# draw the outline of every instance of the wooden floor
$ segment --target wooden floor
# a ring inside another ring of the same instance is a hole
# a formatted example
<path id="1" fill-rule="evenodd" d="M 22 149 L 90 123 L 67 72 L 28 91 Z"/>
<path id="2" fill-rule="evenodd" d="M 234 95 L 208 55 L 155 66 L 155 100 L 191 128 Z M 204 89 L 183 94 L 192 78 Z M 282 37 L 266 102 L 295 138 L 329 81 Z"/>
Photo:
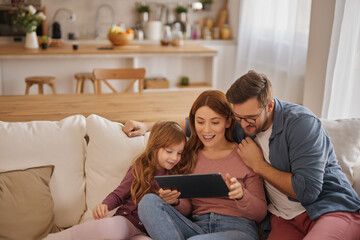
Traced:
<path id="1" fill-rule="evenodd" d="M 80 114 L 86 117 L 91 114 L 96 114 L 113 121 L 121 122 L 125 122 L 130 119 L 134 120 L 143 121 L 173 120 L 182 119 L 187 117 L 193 102 L 202 91 L 167 91 L 165 92 L 122 93 L 120 94 L 103 94 L 99 95 L 91 94 L 76 94 L 42 95 L 18 95 L 0 96 L 0 121 L 14 122 L 18 122 L 38 120 L 60 120 L 70 115 Z"/>

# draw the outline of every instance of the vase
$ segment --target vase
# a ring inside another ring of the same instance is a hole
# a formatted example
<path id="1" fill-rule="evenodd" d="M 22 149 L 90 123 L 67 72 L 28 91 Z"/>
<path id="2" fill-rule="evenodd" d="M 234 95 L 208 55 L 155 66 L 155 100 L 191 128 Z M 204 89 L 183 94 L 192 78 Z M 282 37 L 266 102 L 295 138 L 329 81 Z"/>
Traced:
<path id="1" fill-rule="evenodd" d="M 25 42 L 25 48 L 30 49 L 38 49 L 39 47 L 39 45 L 36 32 L 29 32 L 31 33 L 26 33 Z"/>

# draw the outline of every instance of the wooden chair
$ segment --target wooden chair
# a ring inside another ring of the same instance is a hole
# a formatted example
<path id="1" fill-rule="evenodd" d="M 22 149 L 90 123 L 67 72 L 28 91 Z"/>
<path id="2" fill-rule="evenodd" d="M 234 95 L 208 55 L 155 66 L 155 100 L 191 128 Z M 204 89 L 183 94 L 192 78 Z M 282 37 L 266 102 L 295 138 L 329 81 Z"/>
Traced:
<path id="1" fill-rule="evenodd" d="M 34 84 L 37 84 L 38 86 L 38 94 L 42 95 L 43 93 L 43 85 L 46 84 L 50 86 L 52 90 L 53 94 L 56 94 L 56 90 L 55 85 L 56 78 L 51 76 L 33 76 L 25 78 L 26 86 L 25 95 L 28 95 L 30 87 Z"/>
<path id="2" fill-rule="evenodd" d="M 76 73 L 75 76 L 76 82 L 77 80 L 76 87 L 76 92 L 77 94 L 81 94 L 84 93 L 84 84 L 86 80 L 90 80 L 92 82 L 94 90 L 94 94 L 95 93 L 97 92 L 95 79 L 92 73 L 90 72 L 83 72 L 81 73 Z"/>
<path id="3" fill-rule="evenodd" d="M 107 80 L 111 80 L 115 79 L 122 80 L 132 80 L 131 82 L 123 92 L 128 92 L 132 86 L 133 86 L 136 81 L 139 81 L 139 92 L 143 92 L 144 84 L 144 80 L 146 71 L 145 68 L 128 68 L 124 69 L 94 69 L 93 71 L 93 75 L 95 79 L 96 83 L 96 85 L 97 93 L 101 94 L 102 92 L 101 87 L 101 83 L 102 81 L 115 93 L 119 92 L 113 88 L 109 83 Z"/>

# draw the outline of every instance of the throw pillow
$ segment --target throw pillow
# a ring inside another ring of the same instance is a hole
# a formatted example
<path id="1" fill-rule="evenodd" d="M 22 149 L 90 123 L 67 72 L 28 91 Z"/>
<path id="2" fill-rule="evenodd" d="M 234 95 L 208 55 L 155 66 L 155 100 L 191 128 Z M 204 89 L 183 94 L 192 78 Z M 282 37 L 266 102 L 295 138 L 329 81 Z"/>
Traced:
<path id="1" fill-rule="evenodd" d="M 322 119 L 322 123 L 325 128 L 328 132 L 332 142 L 334 146 L 335 153 L 344 173 L 345 173 L 350 182 L 355 189 L 360 194 L 359 190 L 360 186 L 359 178 L 360 160 L 360 118 L 354 118 L 352 119 L 326 120 Z"/>
<path id="2" fill-rule="evenodd" d="M 41 239 L 51 232 L 56 232 L 57 228 L 54 224 L 54 205 L 50 190 L 49 183 L 54 167 L 55 166 L 45 166 L 41 167 L 33 168 L 22 170 L 18 170 L 0 173 L 0 239 Z"/>
<path id="3" fill-rule="evenodd" d="M 48 165 L 55 165 L 54 172 L 50 185 L 51 190 L 54 202 L 55 222 L 57 226 L 64 228 L 72 226 L 78 223 L 86 208 L 85 201 L 85 188 L 84 165 L 86 150 L 86 143 L 84 139 L 86 128 L 85 117 L 80 115 L 74 115 L 59 121 L 41 121 L 19 122 L 4 122 L 0 121 L 0 172 L 15 170 Z"/>
<path id="4" fill-rule="evenodd" d="M 143 136 L 131 138 L 127 137 L 122 130 L 122 124 L 120 123 L 111 121 L 98 115 L 92 114 L 86 118 L 87 133 L 89 137 L 89 142 L 87 150 L 87 157 L 85 162 L 86 180 L 86 196 L 87 210 L 81 220 L 83 222 L 92 219 L 92 209 L 98 204 L 102 202 L 104 198 L 118 186 L 135 158 L 138 155 L 144 150 L 149 134 Z M 114 211 L 113 211 L 108 215 L 112 215 Z"/>

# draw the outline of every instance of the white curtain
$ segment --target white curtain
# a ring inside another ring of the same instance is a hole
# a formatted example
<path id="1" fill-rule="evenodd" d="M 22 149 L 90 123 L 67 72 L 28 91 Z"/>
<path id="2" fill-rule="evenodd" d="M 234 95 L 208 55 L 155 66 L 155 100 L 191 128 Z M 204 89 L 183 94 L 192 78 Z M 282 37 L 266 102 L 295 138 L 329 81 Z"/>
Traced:
<path id="1" fill-rule="evenodd" d="M 235 69 L 235 79 L 236 79 L 250 70 L 254 70 L 266 74 L 269 78 L 273 85 L 274 91 L 274 96 L 282 100 L 302 104 L 305 71 L 311 8 L 311 0 L 242 0 L 240 7 L 238 38 L 238 44 Z"/>
<path id="2" fill-rule="evenodd" d="M 360 0 L 336 0 L 335 11 L 330 50 L 327 67 L 326 79 L 322 112 L 321 118 L 334 119 L 360 117 L 360 67 Z"/>

